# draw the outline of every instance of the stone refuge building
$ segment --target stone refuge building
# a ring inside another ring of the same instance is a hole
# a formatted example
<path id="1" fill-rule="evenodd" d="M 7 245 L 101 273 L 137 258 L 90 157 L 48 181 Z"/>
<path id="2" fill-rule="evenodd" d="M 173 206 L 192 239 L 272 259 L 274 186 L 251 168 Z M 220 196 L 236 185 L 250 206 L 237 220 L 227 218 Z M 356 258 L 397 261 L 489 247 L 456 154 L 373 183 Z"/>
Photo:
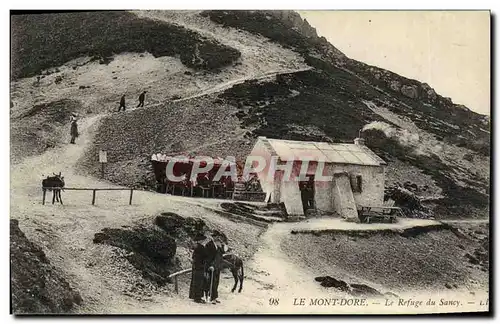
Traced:
<path id="1" fill-rule="evenodd" d="M 259 169 L 259 163 L 255 161 L 255 156 L 262 157 L 266 162 L 265 167 L 257 173 L 262 188 L 266 195 L 266 202 L 275 203 L 284 203 L 288 214 L 296 216 L 303 216 L 312 208 L 317 214 L 330 215 L 337 214 L 349 219 L 358 219 L 357 209 L 363 206 L 383 206 L 386 162 L 364 145 L 364 140 L 360 138 L 355 139 L 353 144 L 336 144 L 321 142 L 310 142 L 274 139 L 259 136 L 252 151 L 247 159 L 247 164 L 251 163 L 253 168 Z M 279 170 L 279 165 L 287 165 L 291 165 L 291 176 L 286 176 L 285 170 Z M 298 174 L 305 174 L 310 178 L 307 180 L 298 178 Z M 271 167 L 273 158 L 278 167 Z"/>

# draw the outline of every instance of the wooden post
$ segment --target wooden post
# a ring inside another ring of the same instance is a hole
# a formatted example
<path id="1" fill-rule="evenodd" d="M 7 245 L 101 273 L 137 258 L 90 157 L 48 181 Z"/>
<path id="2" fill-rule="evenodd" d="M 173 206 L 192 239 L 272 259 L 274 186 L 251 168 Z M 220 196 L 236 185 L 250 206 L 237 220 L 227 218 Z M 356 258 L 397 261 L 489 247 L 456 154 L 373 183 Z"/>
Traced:
<path id="1" fill-rule="evenodd" d="M 96 204 L 95 203 L 96 191 L 94 188 L 93 192 L 92 205 Z"/>
<path id="2" fill-rule="evenodd" d="M 178 284 L 178 276 L 175 276 L 174 279 L 174 283 L 175 285 L 174 288 L 177 295 L 179 293 Z"/>
<path id="3" fill-rule="evenodd" d="M 132 204 L 133 190 L 135 189 L 131 189 L 130 191 L 130 195 L 129 204 L 130 206 Z"/>
<path id="4" fill-rule="evenodd" d="M 45 204 L 46 194 L 46 189 L 43 189 L 43 199 L 42 204 L 44 205 Z"/>
<path id="5" fill-rule="evenodd" d="M 107 163 L 107 151 L 101 150 L 99 152 L 99 161 L 101 164 L 101 178 L 105 179 L 104 178 L 104 164 Z"/>

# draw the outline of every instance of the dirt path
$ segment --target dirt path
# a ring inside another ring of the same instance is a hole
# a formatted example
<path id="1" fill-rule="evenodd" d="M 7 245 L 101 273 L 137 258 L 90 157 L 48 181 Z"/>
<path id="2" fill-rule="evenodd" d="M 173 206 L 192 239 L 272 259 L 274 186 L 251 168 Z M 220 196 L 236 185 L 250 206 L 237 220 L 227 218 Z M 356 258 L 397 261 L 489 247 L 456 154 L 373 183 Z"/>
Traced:
<path id="1" fill-rule="evenodd" d="M 67 178 L 66 187 L 82 185 L 83 183 L 87 184 L 90 182 L 97 183 L 88 178 L 79 177 L 74 172 L 74 166 L 92 140 L 93 133 L 98 126 L 99 121 L 103 115 L 97 115 L 92 117 L 82 119 L 79 123 L 79 129 L 80 137 L 77 138 L 77 143 L 73 145 L 68 144 L 46 151 L 42 155 L 25 158 L 21 163 L 11 166 L 11 198 L 14 199 L 26 192 L 29 197 L 34 193 L 32 189 L 36 188 L 36 194 L 39 195 L 40 189 L 40 181 L 45 176 L 60 172 Z M 15 206 L 18 205 L 16 200 L 10 202 Z"/>
<path id="2" fill-rule="evenodd" d="M 259 249 L 245 265 L 245 278 L 242 293 L 230 293 L 233 283 L 233 277 L 228 273 L 223 274 L 219 290 L 221 303 L 216 305 L 208 304 L 201 305 L 193 303 L 187 297 L 189 286 L 181 286 L 180 294 L 164 300 L 158 300 L 157 304 L 143 309 L 149 313 L 179 313 L 184 314 L 193 313 L 210 314 L 223 313 L 227 314 L 286 313 L 294 312 L 293 298 L 308 296 L 318 298 L 332 296 L 328 292 L 315 282 L 312 274 L 296 265 L 281 251 L 280 244 L 284 237 L 289 234 L 289 223 L 274 223 L 260 236 Z M 279 304 L 270 303 L 271 299 L 277 300 Z M 344 296 L 336 293 L 336 297 Z"/>
<path id="3" fill-rule="evenodd" d="M 311 66 L 306 68 L 285 70 L 273 71 L 269 71 L 261 74 L 248 76 L 227 81 L 227 82 L 217 84 L 217 85 L 209 87 L 193 95 L 186 97 L 173 100 L 171 102 L 181 102 L 224 91 L 236 85 L 241 84 L 247 81 L 261 81 L 270 78 L 276 77 L 277 75 L 288 74 L 311 70 Z M 127 108 L 125 112 L 133 111 L 139 109 L 147 109 L 147 108 L 160 106 L 167 104 L 164 102 L 159 102 L 149 105 L 147 105 L 143 108 L 131 107 L 133 108 Z"/>
<path id="4" fill-rule="evenodd" d="M 126 206 L 123 202 L 127 201 L 122 194 L 112 192 L 103 194 L 96 201 L 108 201 L 110 206 L 89 207 L 89 195 L 72 193 L 64 206 L 41 206 L 39 182 L 42 174 L 49 174 L 60 171 L 66 177 L 68 186 L 77 187 L 109 187 L 114 185 L 93 178 L 77 175 L 73 168 L 76 163 L 92 140 L 93 132 L 102 116 L 95 116 L 80 120 L 80 135 L 75 146 L 69 144 L 46 152 L 39 156 L 28 158 L 12 168 L 12 194 L 11 198 L 12 210 L 12 217 L 21 219 L 22 228 L 31 236 L 36 235 L 54 264 L 64 269 L 77 283 L 77 288 L 89 303 L 80 309 L 81 312 L 140 313 L 191 313 L 195 312 L 208 313 L 245 313 L 274 312 L 277 306 L 269 305 L 269 298 L 286 299 L 296 291 L 309 292 L 312 296 L 321 294 L 320 287 L 314 283 L 313 278 L 305 271 L 296 267 L 280 250 L 280 243 L 283 237 L 289 233 L 288 224 L 273 224 L 262 236 L 258 251 L 246 265 L 245 272 L 246 277 L 242 293 L 229 293 L 234 281 L 229 273 L 224 274 L 220 293 L 223 303 L 217 306 L 192 304 L 185 294 L 189 287 L 181 287 L 181 295 L 168 296 L 161 294 L 155 295 L 152 302 L 141 302 L 123 295 L 118 287 L 120 283 L 113 282 L 103 273 L 96 269 L 88 269 L 88 261 L 100 259 L 95 255 L 102 252 L 92 244 L 91 239 L 94 233 L 107 226 L 119 226 L 124 224 L 123 216 L 128 215 L 128 222 L 167 206 L 172 210 L 176 208 L 183 209 L 202 206 L 201 202 L 188 203 L 188 199 L 181 197 L 161 197 L 153 193 L 141 192 L 136 194 L 136 206 Z M 102 287 L 112 288 L 105 291 Z M 98 214 L 89 211 L 95 209 Z M 279 307 L 280 313 L 285 308 Z M 67 192 L 63 192 L 64 199 Z M 30 205 L 27 201 L 33 201 Z"/>
<path id="5" fill-rule="evenodd" d="M 64 175 L 67 187 L 118 187 L 112 184 L 87 176 L 79 175 L 75 170 L 75 166 L 90 144 L 101 119 L 108 114 L 101 114 L 81 119 L 79 123 L 80 136 L 75 145 L 67 144 L 47 151 L 41 155 L 26 158 L 21 162 L 11 166 L 11 217 L 19 219 L 22 230 L 44 248 L 52 263 L 66 272 L 87 303 L 78 312 L 135 313 L 192 313 L 197 311 L 204 312 L 244 313 L 271 312 L 277 306 L 269 305 L 269 298 L 285 298 L 295 291 L 309 291 L 313 293 L 320 293 L 311 277 L 291 263 L 279 249 L 281 240 L 288 230 L 281 224 L 274 225 L 263 235 L 258 252 L 246 265 L 244 289 L 242 293 L 230 294 L 233 281 L 231 274 L 225 274 L 221 288 L 221 299 L 224 303 L 215 307 L 211 305 L 194 305 L 183 295 L 171 296 L 161 293 L 153 296 L 151 302 L 142 302 L 123 294 L 127 278 L 113 278 L 107 273 L 111 255 L 105 255 L 106 251 L 92 243 L 92 236 L 104 227 L 121 226 L 166 208 L 172 211 L 189 211 L 194 215 L 207 212 L 202 202 L 191 202 L 183 197 L 168 196 L 145 192 L 136 192 L 133 206 L 126 205 L 128 192 L 99 192 L 96 206 L 91 206 L 88 192 L 65 191 L 62 195 L 65 205 L 50 205 L 51 194 L 47 198 L 49 205 L 41 206 L 40 180 L 45 176 L 60 172 Z M 181 99 L 186 100 L 225 90 L 237 84 L 254 79 L 262 80 L 280 73 L 291 73 L 295 71 L 272 71 L 262 75 L 236 79 L 207 89 L 196 95 Z M 94 260 L 97 265 L 88 267 Z M 185 292 L 187 287 L 181 287 Z"/>
<path id="6" fill-rule="evenodd" d="M 306 68 L 276 71 L 270 71 L 262 74 L 249 76 L 233 80 L 223 83 L 217 85 L 213 87 L 207 89 L 197 94 L 184 98 L 174 100 L 174 102 L 179 102 L 184 101 L 203 96 L 223 91 L 228 89 L 236 85 L 243 83 L 247 81 L 260 81 L 269 78 L 276 77 L 277 75 L 294 73 L 311 70 L 311 66 Z"/>
<path id="7" fill-rule="evenodd" d="M 486 224 L 490 222 L 490 220 L 488 219 L 464 219 L 460 220 L 440 220 L 440 222 L 448 224 Z"/>
<path id="8" fill-rule="evenodd" d="M 130 276 L 135 270 L 125 263 L 120 266 L 129 267 L 128 273 L 123 273 L 121 277 L 113 274 L 110 267 L 125 261 L 116 257 L 113 251 L 92 243 L 92 236 L 104 227 L 119 227 L 166 209 L 181 213 L 186 211 L 195 216 L 208 214 L 203 206 L 212 202 L 145 192 L 136 192 L 133 206 L 128 206 L 128 192 L 102 192 L 97 199 L 97 206 L 90 206 L 88 193 L 71 193 L 71 198 L 66 201 L 64 206 L 41 206 L 40 181 L 43 175 L 60 172 L 67 178 L 67 187 L 115 187 L 115 185 L 90 177 L 77 174 L 73 168 L 91 142 L 103 114 L 81 119 L 79 124 L 81 135 L 75 145 L 68 144 L 48 151 L 39 156 L 30 157 L 11 167 L 11 217 L 20 219 L 22 230 L 44 248 L 51 262 L 69 274 L 69 280 L 82 295 L 86 303 L 77 311 L 84 313 L 135 313 L 160 314 L 169 313 L 184 314 L 225 313 L 229 314 L 264 313 L 290 313 L 294 312 L 315 313 L 330 313 L 329 308 L 311 307 L 299 309 L 294 304 L 294 298 L 334 298 L 347 297 L 342 292 L 322 288 L 314 279 L 315 274 L 293 262 L 281 249 L 281 242 L 289 233 L 294 224 L 284 223 L 274 223 L 260 237 L 259 248 L 252 258 L 245 263 L 245 282 L 241 293 L 230 293 L 234 281 L 229 273 L 223 274 L 220 289 L 220 305 L 197 305 L 187 298 L 189 278 L 182 280 L 180 295 L 174 295 L 166 291 L 157 292 L 146 301 L 124 294 Z M 211 88 L 198 96 L 216 92 L 244 81 L 239 79 Z M 464 222 L 487 222 L 487 220 L 465 220 Z M 356 310 L 347 308 L 336 312 L 352 312 Z M 63 191 L 63 200 L 70 193 Z M 271 303 L 271 299 L 278 300 L 278 305 Z M 271 76 L 267 74 L 260 77 L 261 79 Z M 88 267 L 93 261 L 94 267 Z M 219 217 L 213 214 L 209 217 Z"/>

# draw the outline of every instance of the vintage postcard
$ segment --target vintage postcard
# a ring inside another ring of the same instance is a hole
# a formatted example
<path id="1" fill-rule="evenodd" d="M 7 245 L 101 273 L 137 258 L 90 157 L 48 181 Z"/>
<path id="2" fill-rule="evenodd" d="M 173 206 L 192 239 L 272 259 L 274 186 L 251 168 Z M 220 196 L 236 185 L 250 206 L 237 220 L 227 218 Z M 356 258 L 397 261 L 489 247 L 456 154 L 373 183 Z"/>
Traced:
<path id="1" fill-rule="evenodd" d="M 10 139 L 10 236 L 11 314 L 408 314 L 489 313 L 490 261 L 490 11 L 393 11 L 141 10 L 137 11 L 11 12 Z"/>

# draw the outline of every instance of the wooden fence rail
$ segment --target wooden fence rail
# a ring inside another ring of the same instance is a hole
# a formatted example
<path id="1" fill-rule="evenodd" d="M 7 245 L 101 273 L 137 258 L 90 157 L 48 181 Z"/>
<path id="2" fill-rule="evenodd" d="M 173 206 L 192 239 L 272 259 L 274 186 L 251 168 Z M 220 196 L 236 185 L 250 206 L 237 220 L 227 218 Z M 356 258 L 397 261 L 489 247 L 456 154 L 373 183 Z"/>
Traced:
<path id="1" fill-rule="evenodd" d="M 130 190 L 129 205 L 133 204 L 132 203 L 133 193 L 134 189 L 128 188 L 69 188 L 63 187 L 65 188 L 55 187 L 42 187 L 43 195 L 43 199 L 42 204 L 45 205 L 46 191 L 49 190 L 72 190 L 79 191 L 77 190 L 89 191 L 93 191 L 92 200 L 92 205 L 96 204 L 95 203 L 96 193 L 98 191 L 119 191 Z"/>
<path id="2" fill-rule="evenodd" d="M 168 276 L 168 278 L 173 278 L 174 280 L 174 287 L 175 291 L 178 295 L 179 291 L 178 286 L 178 276 L 185 273 L 189 273 L 192 272 L 192 269 L 186 269 L 179 271 Z"/>

